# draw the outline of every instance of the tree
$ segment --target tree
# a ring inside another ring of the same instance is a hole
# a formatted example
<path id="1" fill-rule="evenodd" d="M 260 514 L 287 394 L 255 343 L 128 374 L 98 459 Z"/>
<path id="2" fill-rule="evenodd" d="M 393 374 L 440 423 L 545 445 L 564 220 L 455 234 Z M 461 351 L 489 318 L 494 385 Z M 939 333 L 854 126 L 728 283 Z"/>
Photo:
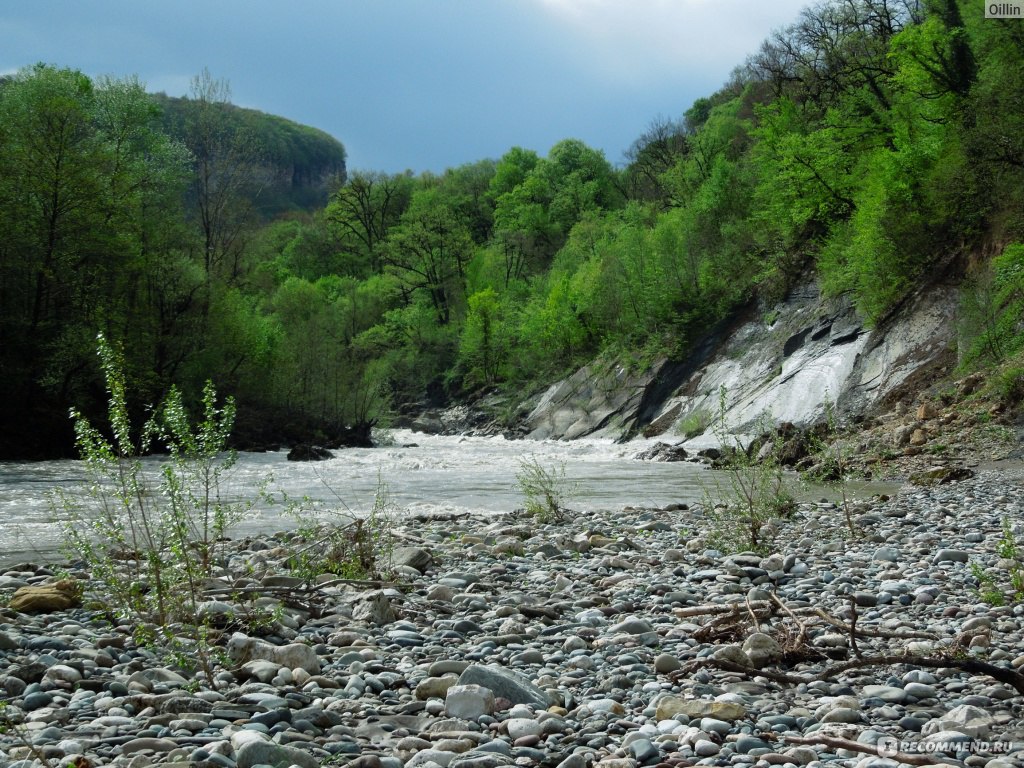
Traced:
<path id="1" fill-rule="evenodd" d="M 347 256 L 349 262 L 344 271 L 348 274 L 364 276 L 378 272 L 381 265 L 380 247 L 387 237 L 389 230 L 397 224 L 410 202 L 415 182 L 409 173 L 393 175 L 371 172 L 356 172 L 332 197 L 326 209 L 326 220 L 336 233 L 341 249 Z"/>
<path id="2" fill-rule="evenodd" d="M 252 136 L 231 129 L 226 118 L 226 111 L 231 108 L 231 91 L 227 80 L 215 79 L 206 67 L 191 80 L 190 98 L 193 108 L 189 111 L 186 128 L 186 144 L 194 157 L 195 173 L 192 185 L 192 194 L 201 237 L 202 261 L 208 280 L 217 277 L 232 282 L 241 276 L 244 242 L 243 235 L 252 218 L 254 201 L 258 195 L 258 149 Z"/>
<path id="3" fill-rule="evenodd" d="M 132 370 L 137 372 L 163 330 L 151 311 L 163 288 L 148 278 L 176 246 L 180 232 L 174 224 L 183 170 L 181 150 L 154 129 L 155 112 L 140 84 L 134 80 L 91 80 L 80 72 L 39 65 L 21 71 L 0 89 L 0 225 L 4 230 L 0 268 L 0 362 L 3 368 L 2 394 L 11 407 L 8 418 L 35 420 L 32 438 L 45 442 L 68 428 L 60 416 L 94 376 L 91 349 L 97 329 L 136 341 Z"/>
<path id="4" fill-rule="evenodd" d="M 452 307 L 464 296 L 466 281 L 465 268 L 473 252 L 473 243 L 467 227 L 448 206 L 438 199 L 437 191 L 428 189 L 416 193 L 409 208 L 402 217 L 400 224 L 391 231 L 382 252 L 383 260 L 388 269 L 399 277 L 408 292 L 423 292 L 429 299 L 440 325 L 447 325 L 452 318 Z"/>
<path id="5" fill-rule="evenodd" d="M 647 129 L 631 146 L 626 154 L 627 166 L 624 172 L 626 196 L 632 199 L 655 202 L 665 208 L 680 203 L 671 196 L 663 177 L 670 170 L 688 153 L 689 149 L 685 125 L 680 121 L 674 121 L 665 117 L 659 117 L 650 123 Z"/>

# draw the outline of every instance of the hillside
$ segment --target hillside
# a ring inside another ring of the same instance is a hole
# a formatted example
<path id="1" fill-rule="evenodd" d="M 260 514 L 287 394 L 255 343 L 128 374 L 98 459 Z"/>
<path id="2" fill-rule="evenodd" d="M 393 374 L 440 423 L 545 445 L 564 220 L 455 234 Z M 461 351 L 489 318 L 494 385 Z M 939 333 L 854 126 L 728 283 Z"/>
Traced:
<path id="1" fill-rule="evenodd" d="M 346 173 L 346 152 L 342 143 L 325 132 L 281 117 L 227 103 L 213 105 L 218 113 L 219 128 L 224 134 L 244 143 L 251 155 L 257 193 L 254 205 L 265 220 L 289 211 L 312 211 L 326 204 L 330 189 L 345 182 Z M 200 120 L 201 103 L 196 99 L 172 97 L 159 93 L 152 96 L 160 110 L 160 125 L 163 131 L 176 140 L 188 145 L 190 129 Z"/>

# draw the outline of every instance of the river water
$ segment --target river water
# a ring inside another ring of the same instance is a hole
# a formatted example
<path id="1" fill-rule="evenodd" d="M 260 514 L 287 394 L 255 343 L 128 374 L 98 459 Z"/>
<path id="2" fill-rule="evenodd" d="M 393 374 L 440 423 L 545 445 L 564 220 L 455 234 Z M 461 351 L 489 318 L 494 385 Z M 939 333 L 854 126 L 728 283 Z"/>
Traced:
<path id="1" fill-rule="evenodd" d="M 222 485 L 222 496 L 236 500 L 250 498 L 258 485 L 265 480 L 269 491 L 293 498 L 306 496 L 342 513 L 360 515 L 371 509 L 379 484 L 383 481 L 396 508 L 409 513 L 509 512 L 524 504 L 515 478 L 523 460 L 534 459 L 547 470 L 563 467 L 567 484 L 576 488 L 567 505 L 575 510 L 618 509 L 628 505 L 662 507 L 671 503 L 692 503 L 703 498 L 705 488 L 714 487 L 717 474 L 698 464 L 639 461 L 632 456 L 654 441 L 635 441 L 625 445 L 599 440 L 554 441 L 506 440 L 501 437 L 430 436 L 397 429 L 392 435 L 394 446 L 337 451 L 335 459 L 319 462 L 288 462 L 285 452 L 242 453 Z M 81 462 L 67 460 L 30 463 L 0 463 L 0 563 L 54 559 L 67 519 L 50 503 L 55 489 L 75 494 L 86 478 Z M 296 522 L 283 514 L 283 505 L 259 505 L 232 531 L 236 535 L 293 528 Z M 146 459 L 145 468 L 155 493 L 161 459 Z"/>

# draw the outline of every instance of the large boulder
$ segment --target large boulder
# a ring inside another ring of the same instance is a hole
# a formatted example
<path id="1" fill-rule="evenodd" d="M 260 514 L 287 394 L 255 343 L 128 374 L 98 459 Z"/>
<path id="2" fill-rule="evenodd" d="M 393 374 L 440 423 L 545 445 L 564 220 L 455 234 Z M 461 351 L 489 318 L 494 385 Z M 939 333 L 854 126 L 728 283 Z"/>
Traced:
<path id="1" fill-rule="evenodd" d="M 264 641 L 246 636 L 236 632 L 229 640 L 227 646 L 227 654 L 232 663 L 239 667 L 253 660 L 265 660 L 290 669 L 300 668 L 312 674 L 319 674 L 321 670 L 319 660 L 315 651 L 310 646 L 300 643 L 293 643 L 281 646 L 276 646 Z"/>
<path id="2" fill-rule="evenodd" d="M 334 454 L 328 449 L 318 446 L 307 444 L 300 444 L 293 447 L 287 455 L 287 460 L 292 461 L 320 461 L 334 458 Z"/>
<path id="3" fill-rule="evenodd" d="M 524 676 L 515 671 L 496 666 L 472 665 L 463 672 L 458 681 L 460 686 L 477 685 L 488 689 L 498 698 L 505 699 L 513 704 L 529 704 L 537 709 L 547 709 L 553 702 L 545 692 Z"/>
<path id="4" fill-rule="evenodd" d="M 14 593 L 9 604 L 10 609 L 24 613 L 40 612 L 44 613 L 62 610 L 81 605 L 82 586 L 78 581 L 66 579 L 49 584 L 21 587 Z"/>
<path id="5" fill-rule="evenodd" d="M 670 462 L 684 461 L 688 458 L 688 454 L 681 444 L 674 445 L 663 442 L 658 442 L 649 448 L 636 454 L 634 458 L 638 460 L 644 460 Z"/>

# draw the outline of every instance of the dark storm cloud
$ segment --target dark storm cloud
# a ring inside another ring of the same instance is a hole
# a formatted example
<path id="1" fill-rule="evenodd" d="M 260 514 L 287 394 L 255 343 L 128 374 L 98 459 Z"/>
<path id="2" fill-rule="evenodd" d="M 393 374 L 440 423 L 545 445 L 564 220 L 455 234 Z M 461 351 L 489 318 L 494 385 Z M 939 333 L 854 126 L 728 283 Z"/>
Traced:
<path id="1" fill-rule="evenodd" d="M 18 0 L 0 5 L 0 72 L 42 61 L 80 69 L 91 75 L 138 75 L 151 89 L 184 96 L 191 78 L 205 66 L 217 77 L 230 80 L 234 102 L 271 112 L 326 130 L 346 143 L 352 168 L 434 170 L 501 154 L 515 144 L 544 152 L 560 138 L 577 137 L 603 150 L 614 163 L 655 115 L 679 116 L 695 98 L 713 91 L 771 29 L 794 19 L 802 1 L 764 3 L 757 0 L 401 0 L 299 0 L 287 3 L 226 0 L 147 2 L 136 0 Z"/>

